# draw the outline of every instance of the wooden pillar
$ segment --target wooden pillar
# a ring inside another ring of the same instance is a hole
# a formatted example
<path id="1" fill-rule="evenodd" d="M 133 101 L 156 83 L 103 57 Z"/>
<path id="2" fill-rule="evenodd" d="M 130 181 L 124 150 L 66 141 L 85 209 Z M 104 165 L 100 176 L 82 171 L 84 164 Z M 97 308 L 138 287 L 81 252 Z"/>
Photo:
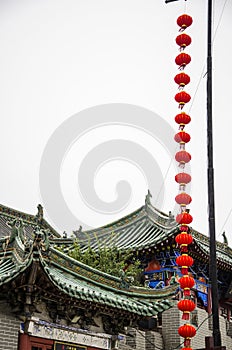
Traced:
<path id="1" fill-rule="evenodd" d="M 206 350 L 214 350 L 214 341 L 213 337 L 206 337 L 205 340 Z"/>
<path id="2" fill-rule="evenodd" d="M 227 307 L 227 320 L 230 321 L 231 314 L 231 310 Z"/>
<path id="3" fill-rule="evenodd" d="M 206 350 L 226 350 L 226 347 L 222 346 L 218 346 L 214 347 L 214 341 L 213 337 L 207 337 L 205 338 Z"/>
<path id="4" fill-rule="evenodd" d="M 19 338 L 19 350 L 29 350 L 30 342 L 29 343 L 29 338 L 27 334 L 24 334 L 20 333 Z"/>
<path id="5" fill-rule="evenodd" d="M 212 302 L 211 293 L 211 289 L 209 286 L 208 291 L 207 300 L 208 298 L 207 302 L 208 300 L 207 310 L 208 314 L 212 314 Z"/>
<path id="6" fill-rule="evenodd" d="M 222 346 L 218 346 L 214 347 L 214 338 L 212 337 L 206 337 L 205 340 L 205 348 L 203 349 L 197 349 L 200 350 L 226 350 L 226 347 Z"/>

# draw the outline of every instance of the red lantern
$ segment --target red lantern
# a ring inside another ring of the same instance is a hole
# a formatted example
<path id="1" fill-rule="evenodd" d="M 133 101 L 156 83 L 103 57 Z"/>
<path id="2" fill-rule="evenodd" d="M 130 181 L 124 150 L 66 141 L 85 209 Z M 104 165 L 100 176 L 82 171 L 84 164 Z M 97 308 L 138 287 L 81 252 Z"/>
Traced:
<path id="1" fill-rule="evenodd" d="M 185 347 L 180 349 L 183 350 L 194 350 L 192 348 L 188 347 L 187 348 Z"/>
<path id="2" fill-rule="evenodd" d="M 192 24 L 193 21 L 191 16 L 187 15 L 188 14 L 184 14 L 180 16 L 179 16 L 177 20 L 177 25 L 181 27 L 180 30 L 181 31 L 183 31 Z"/>
<path id="3" fill-rule="evenodd" d="M 180 285 L 181 289 L 183 289 L 184 293 L 184 296 L 190 296 L 190 290 L 195 284 L 195 282 L 193 278 L 187 275 L 186 275 L 182 277 L 178 280 L 178 281 Z"/>
<path id="4" fill-rule="evenodd" d="M 186 103 L 187 103 L 191 100 L 191 96 L 187 93 L 184 91 L 182 91 L 180 92 L 175 95 L 175 99 L 179 104 L 179 108 L 181 108 L 182 109 Z"/>
<path id="5" fill-rule="evenodd" d="M 176 37 L 176 42 L 179 47 L 180 45 L 180 49 L 183 50 L 188 46 L 191 44 L 191 37 L 188 35 L 184 33 L 185 34 L 180 34 L 180 35 Z"/>
<path id="6" fill-rule="evenodd" d="M 185 206 L 190 204 L 192 200 L 191 196 L 184 192 L 179 194 L 175 197 L 175 201 L 180 205 L 185 205 Z"/>
<path id="7" fill-rule="evenodd" d="M 187 232 L 183 232 L 179 234 L 175 237 L 175 240 L 179 245 L 181 248 L 181 252 L 184 253 L 188 251 L 188 245 L 192 243 L 193 242 L 193 238 L 191 234 L 188 234 Z"/>
<path id="8" fill-rule="evenodd" d="M 184 164 L 189 162 L 191 160 L 191 156 L 190 153 L 186 152 L 188 151 L 183 150 L 178 152 L 177 152 L 175 156 L 176 161 L 179 162 L 179 163 L 184 165 Z"/>
<path id="9" fill-rule="evenodd" d="M 176 222 L 180 224 L 190 224 L 192 222 L 193 218 L 189 213 L 185 211 L 186 212 L 183 212 L 177 215 L 176 218 Z"/>
<path id="10" fill-rule="evenodd" d="M 190 344 L 190 339 L 196 335 L 196 331 L 195 327 L 189 324 L 185 324 L 181 326 L 180 326 L 178 330 L 179 335 L 184 338 L 185 338 L 184 345 L 186 347 L 188 347 Z"/>
<path id="11" fill-rule="evenodd" d="M 179 256 L 176 259 L 176 263 L 180 266 L 188 266 L 188 267 L 192 266 L 194 261 L 192 257 L 186 254 L 183 254 Z"/>
<path id="12" fill-rule="evenodd" d="M 191 62 L 191 59 L 190 55 L 187 54 L 182 52 L 183 53 L 181 53 L 175 58 L 175 62 L 179 67 L 180 70 L 183 70 L 186 66 L 188 64 Z"/>
<path id="13" fill-rule="evenodd" d="M 184 275 L 188 273 L 188 267 L 191 267 L 192 266 L 194 262 L 193 258 L 186 254 L 183 254 L 179 256 L 176 259 L 176 261 L 177 265 L 181 266 L 181 271 L 183 275 L 184 273 Z"/>
<path id="14" fill-rule="evenodd" d="M 190 204 L 192 200 L 192 199 L 190 195 L 184 192 L 180 193 L 175 197 L 175 200 L 181 207 L 182 212 L 185 212 L 186 210 L 186 206 Z"/>
<path id="15" fill-rule="evenodd" d="M 186 74 L 182 72 L 182 73 L 177 74 L 174 79 L 175 82 L 179 85 L 179 89 L 182 88 L 184 88 L 185 85 L 189 84 L 190 80 L 190 77 Z"/>
<path id="16" fill-rule="evenodd" d="M 184 131 L 182 131 L 178 133 L 174 136 L 174 140 L 179 143 L 187 143 L 189 142 L 191 138 L 189 134 Z"/>
<path id="17" fill-rule="evenodd" d="M 175 118 L 175 122 L 180 125 L 179 128 L 179 129 L 183 130 L 186 124 L 190 123 L 191 119 L 189 115 L 188 116 L 185 112 L 181 112 L 181 113 L 176 115 Z"/>
<path id="18" fill-rule="evenodd" d="M 183 299 L 179 301 L 177 305 L 179 310 L 181 310 L 183 313 L 182 319 L 185 320 L 189 320 L 189 316 L 190 312 L 194 311 L 194 310 L 196 306 L 194 302 L 192 300 L 188 299 Z"/>
<path id="19" fill-rule="evenodd" d="M 191 176 L 188 174 L 183 172 L 178 174 L 175 177 L 175 181 L 179 184 L 187 184 L 191 182 Z"/>

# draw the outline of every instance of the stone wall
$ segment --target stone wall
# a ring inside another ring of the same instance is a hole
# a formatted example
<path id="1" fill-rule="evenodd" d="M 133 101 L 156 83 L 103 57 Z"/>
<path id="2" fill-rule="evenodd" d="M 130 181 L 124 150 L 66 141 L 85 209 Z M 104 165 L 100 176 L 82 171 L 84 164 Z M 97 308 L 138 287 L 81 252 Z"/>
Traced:
<path id="1" fill-rule="evenodd" d="M 152 350 L 156 349 L 171 350 L 178 347 L 179 345 L 183 343 L 183 338 L 178 335 L 178 327 L 186 322 L 182 318 L 182 314 L 178 309 L 176 305 L 172 308 L 165 311 L 162 315 L 162 334 L 157 331 L 152 331 L 142 332 L 135 329 L 128 329 L 130 336 L 125 337 L 123 340 L 118 342 L 118 348 L 121 350 L 129 350 L 133 349 L 140 350 Z M 205 347 L 205 336 L 212 336 L 212 319 L 204 309 L 197 308 L 191 315 L 191 319 L 190 322 L 197 328 L 197 335 L 192 340 L 191 344 L 193 349 L 201 349 Z M 222 342 L 222 346 L 226 346 L 226 350 L 232 350 L 232 323 L 227 321 L 226 319 L 220 316 L 220 326 Z"/>
<path id="2" fill-rule="evenodd" d="M 11 314 L 10 314 L 9 310 L 9 306 L 6 304 L 1 304 L 0 307 L 0 340 L 1 338 L 0 346 L 0 350 L 17 350 L 18 348 L 18 339 L 20 327 L 20 321 Z"/>
<path id="3" fill-rule="evenodd" d="M 129 350 L 133 349 L 142 350 L 146 350 L 163 349 L 163 340 L 162 336 L 159 332 L 153 331 L 142 332 L 142 331 L 131 328 L 129 328 L 128 331 L 130 335 L 126 336 L 122 339 L 118 341 L 118 349 L 121 350 Z"/>
<path id="4" fill-rule="evenodd" d="M 226 350 L 232 350 L 232 322 L 229 323 L 226 319 L 220 316 L 219 318 L 220 324 L 221 338 L 223 347 L 224 346 L 226 346 Z"/>
<path id="5" fill-rule="evenodd" d="M 204 309 L 196 308 L 196 309 L 193 314 L 194 316 L 193 325 L 196 327 L 197 331 L 196 337 L 192 338 L 191 344 L 193 348 L 193 349 L 197 349 L 204 348 L 205 346 L 205 337 L 208 336 L 212 336 L 212 331 L 208 328 L 211 323 L 211 316 L 209 319 L 209 315 Z"/>
<path id="6" fill-rule="evenodd" d="M 176 305 L 168 310 L 166 310 L 162 315 L 162 332 L 164 344 L 164 349 L 166 350 L 170 350 L 174 348 L 178 348 L 178 347 L 182 341 L 182 339 L 179 335 L 178 333 L 178 329 L 181 323 L 181 314 Z"/>
<path id="7" fill-rule="evenodd" d="M 147 331 L 146 334 L 146 350 L 163 349 L 163 339 L 162 335 L 158 332 L 152 331 Z"/>
<path id="8" fill-rule="evenodd" d="M 152 331 L 142 332 L 132 328 L 127 330 L 131 336 L 122 336 L 122 339 L 118 341 L 117 346 L 119 350 L 129 350 L 133 349 L 140 350 L 152 350 L 156 349 L 171 350 L 177 347 L 183 342 L 183 338 L 179 337 L 178 332 L 179 326 L 185 322 L 181 318 L 182 314 L 175 305 L 173 308 L 165 311 L 162 315 L 162 334 L 157 331 Z M 6 304 L 0 304 L 0 350 L 18 350 L 18 339 L 20 328 L 20 321 L 14 315 L 10 313 L 10 307 Z M 212 336 L 212 318 L 208 318 L 208 314 L 205 310 L 197 308 L 192 314 L 191 320 L 197 329 L 198 328 L 196 337 L 192 338 L 192 348 L 197 349 L 204 348 L 205 344 L 205 336 Z M 230 323 L 224 318 L 220 316 L 220 325 L 222 341 L 222 345 L 226 347 L 227 350 L 232 350 L 232 323 Z"/>
<path id="9" fill-rule="evenodd" d="M 137 329 L 130 328 L 129 327 L 128 332 L 130 335 L 126 337 L 126 345 L 127 345 L 131 348 L 143 350 L 146 350 L 145 333 L 145 332 L 135 330 Z"/>

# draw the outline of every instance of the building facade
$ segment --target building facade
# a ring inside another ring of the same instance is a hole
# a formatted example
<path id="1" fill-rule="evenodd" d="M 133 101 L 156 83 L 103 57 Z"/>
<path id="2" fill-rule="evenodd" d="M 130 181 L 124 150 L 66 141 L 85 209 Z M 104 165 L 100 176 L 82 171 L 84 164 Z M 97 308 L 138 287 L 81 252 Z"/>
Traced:
<path id="1" fill-rule="evenodd" d="M 183 340 L 178 334 L 178 328 L 184 322 L 176 305 L 181 295 L 178 280 L 180 273 L 175 261 L 179 251 L 174 240 L 179 231 L 171 213 L 167 215 L 159 211 L 147 200 L 145 205 L 129 215 L 113 223 L 100 228 L 84 232 L 80 229 L 74 232 L 73 237 L 63 237 L 50 226 L 44 218 L 42 207 L 38 206 L 37 215 L 26 214 L 0 205 L 0 350 L 77 350 L 118 349 L 127 350 L 134 349 L 145 350 L 160 349 L 171 350 L 179 347 Z M 190 271 L 195 280 L 195 284 L 191 291 L 191 297 L 195 302 L 197 307 L 191 316 L 190 322 L 197 328 L 197 335 L 193 338 L 192 345 L 194 349 L 204 348 L 206 336 L 212 335 L 212 325 L 209 274 L 209 242 L 207 237 L 192 229 L 192 233 L 194 240 L 189 253 L 193 257 L 195 262 Z M 118 278 L 97 270 L 70 257 L 76 238 L 84 251 L 89 243 L 96 251 L 101 243 L 108 246 L 114 243 L 120 250 L 129 248 L 140 262 L 144 271 L 142 278 L 143 287 L 135 287 Z M 220 321 L 223 344 L 228 350 L 232 350 L 232 251 L 225 242 L 217 244 Z"/>

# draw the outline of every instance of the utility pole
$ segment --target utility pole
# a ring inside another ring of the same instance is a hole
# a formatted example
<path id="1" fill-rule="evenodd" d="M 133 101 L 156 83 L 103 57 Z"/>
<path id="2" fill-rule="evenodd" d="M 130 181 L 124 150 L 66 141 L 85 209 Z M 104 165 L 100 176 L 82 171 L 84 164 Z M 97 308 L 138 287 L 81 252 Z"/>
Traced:
<path id="1" fill-rule="evenodd" d="M 219 321 L 218 300 L 217 268 L 216 249 L 215 224 L 215 214 L 214 191 L 214 178 L 213 155 L 213 136 L 212 113 L 212 0 L 208 0 L 208 26 L 207 49 L 207 116 L 207 137 L 208 145 L 207 143 L 208 157 L 208 217 L 209 225 L 210 247 L 210 265 L 209 265 L 211 287 L 212 303 L 213 330 L 214 346 L 221 346 L 221 338 Z"/>
<path id="2" fill-rule="evenodd" d="M 215 214 L 214 191 L 214 178 L 213 155 L 213 145 L 212 110 L 212 0 L 208 0 L 208 17 L 207 40 L 207 145 L 208 167 L 207 171 L 208 181 L 208 220 L 209 224 L 210 256 L 210 263 L 209 267 L 211 287 L 212 303 L 213 332 L 214 346 L 220 350 L 221 344 L 221 339 L 219 319 L 218 302 L 217 268 L 216 249 L 215 224 Z M 165 0 L 165 4 L 166 3 L 174 2 L 179 0 Z"/>

